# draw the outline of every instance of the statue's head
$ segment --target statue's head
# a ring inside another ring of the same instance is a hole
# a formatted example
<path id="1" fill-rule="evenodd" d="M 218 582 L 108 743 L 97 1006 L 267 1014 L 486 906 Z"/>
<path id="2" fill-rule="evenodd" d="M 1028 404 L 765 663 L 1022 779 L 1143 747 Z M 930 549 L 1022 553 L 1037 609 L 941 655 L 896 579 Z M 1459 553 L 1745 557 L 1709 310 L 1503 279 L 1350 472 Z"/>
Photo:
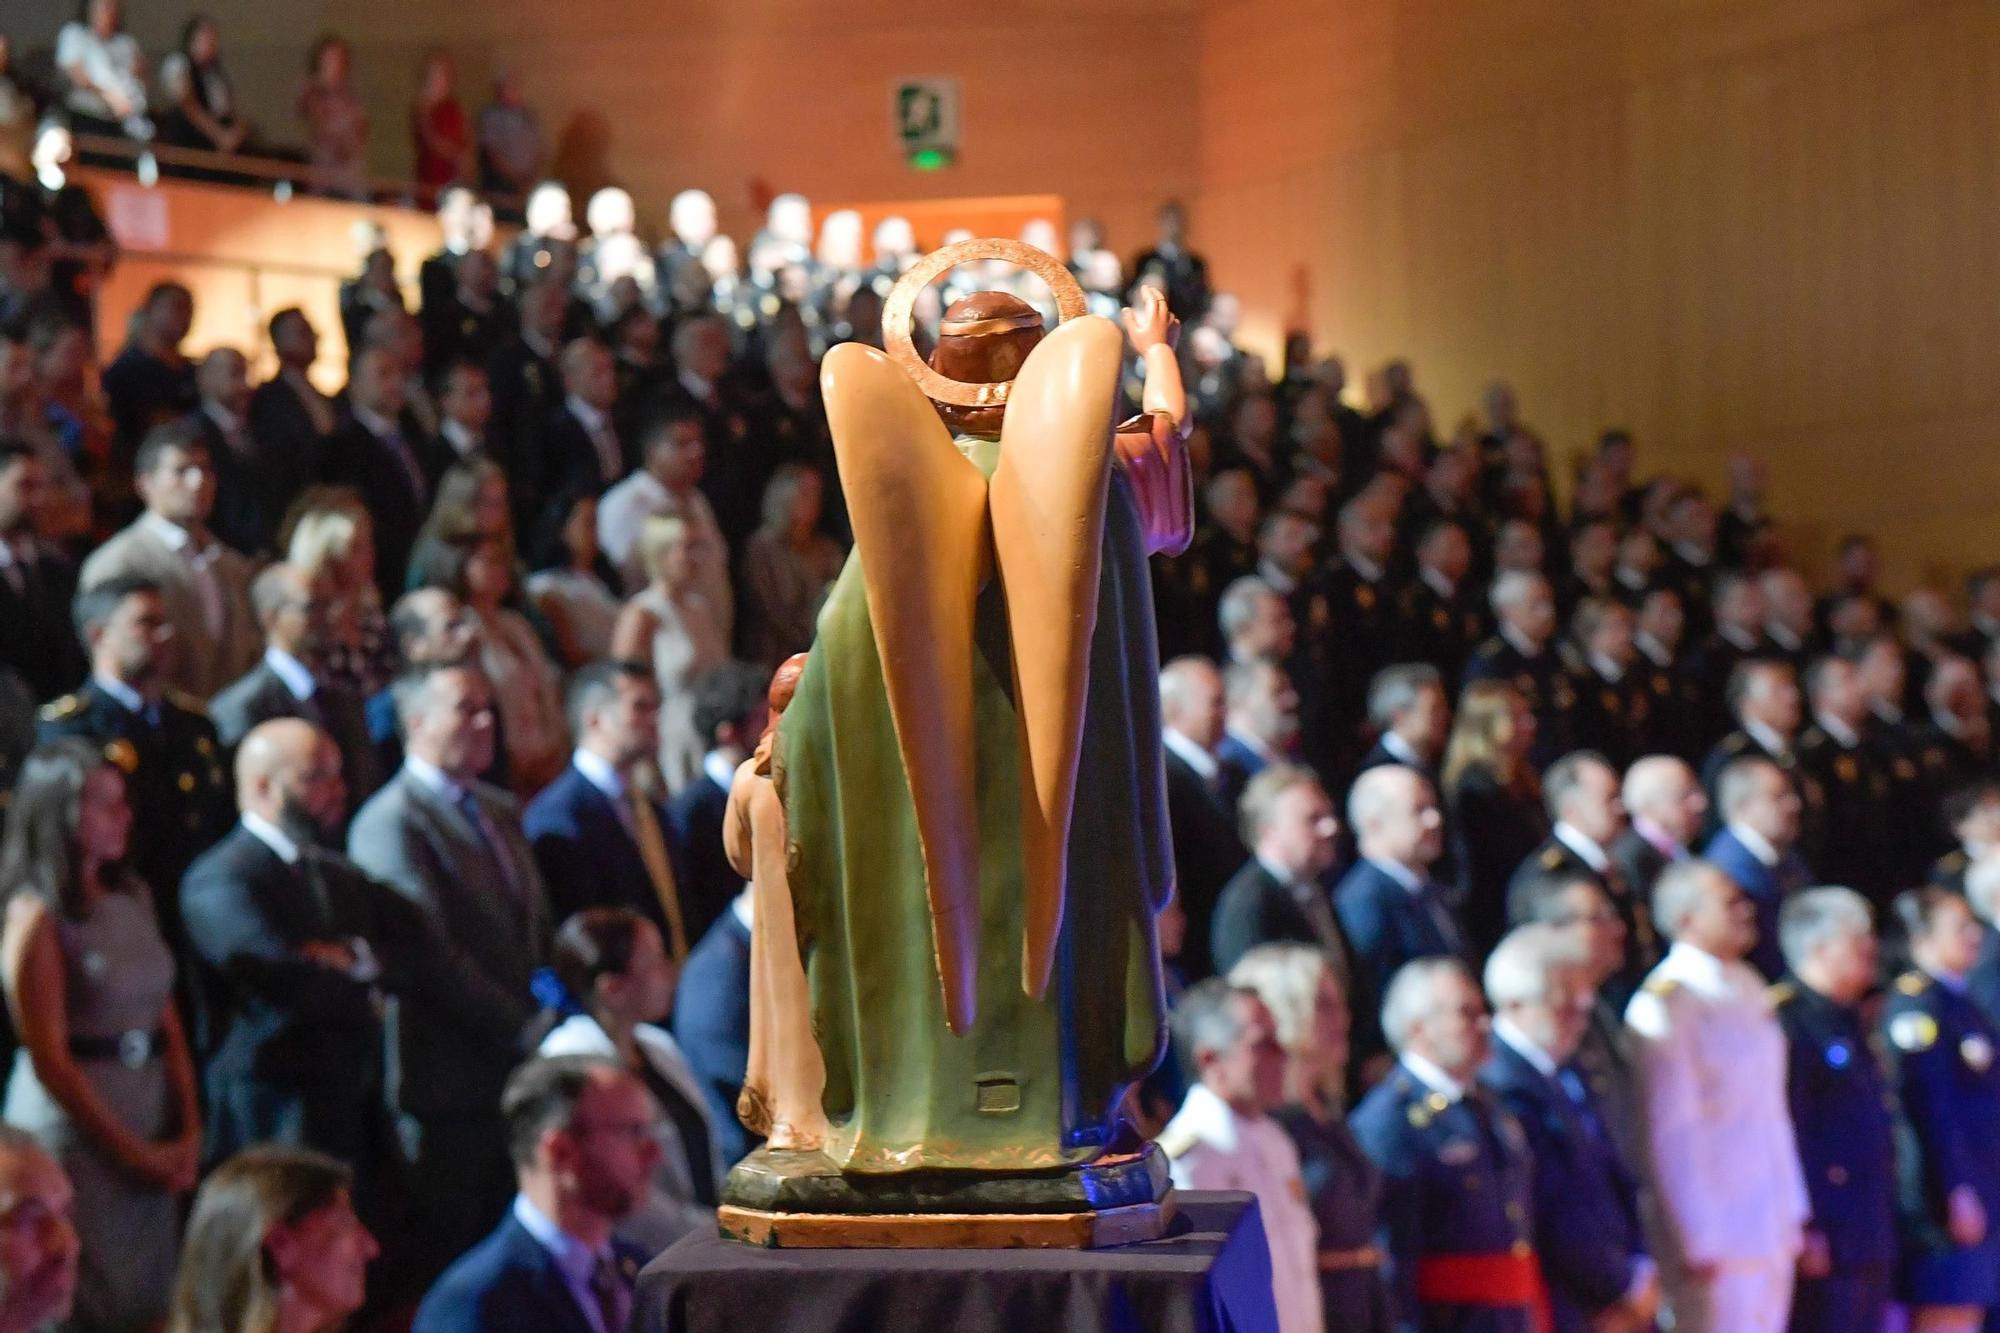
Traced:
<path id="1" fill-rule="evenodd" d="M 1046 332 L 1041 314 L 1024 301 L 1003 291 L 984 291 L 959 299 L 946 310 L 940 323 L 937 343 L 928 363 L 948 379 L 973 384 L 1005 383 L 1016 379 L 1031 350 L 1042 340 Z M 939 402 L 938 411 L 953 430 L 974 435 L 998 435 L 1005 410 L 1004 405 L 966 407 Z"/>
<path id="2" fill-rule="evenodd" d="M 807 654 L 800 653 L 788 657 L 777 669 L 772 678 L 767 695 L 771 718 L 773 722 L 786 710 L 795 694 L 799 680 L 807 663 Z"/>

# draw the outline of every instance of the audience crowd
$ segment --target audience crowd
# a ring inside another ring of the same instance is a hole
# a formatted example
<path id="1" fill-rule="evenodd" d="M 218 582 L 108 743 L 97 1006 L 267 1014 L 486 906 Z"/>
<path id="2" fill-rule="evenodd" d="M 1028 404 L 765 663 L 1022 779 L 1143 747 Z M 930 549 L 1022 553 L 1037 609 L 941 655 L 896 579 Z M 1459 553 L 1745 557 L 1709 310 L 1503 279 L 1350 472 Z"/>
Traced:
<path id="1" fill-rule="evenodd" d="M 849 535 L 815 368 L 834 342 L 880 343 L 882 297 L 918 256 L 910 228 L 777 197 L 740 263 L 707 195 L 681 193 L 655 247 L 622 190 L 592 197 L 579 238 L 567 192 L 544 181 L 504 245 L 463 179 L 473 144 L 505 188 L 531 180 L 540 156 L 517 96 L 469 122 L 434 57 L 413 120 L 445 240 L 408 297 L 382 251 L 342 290 L 340 331 L 286 308 L 268 320 L 272 375 L 252 384 L 256 348 L 185 349 L 194 300 L 172 281 L 154 287 L 101 373 L 47 198 L 9 180 L 0 214 L 0 965 L 15 1042 L 0 1138 L 0 1326 L 295 1328 L 623 1329 L 639 1264 L 712 1219 L 727 1168 L 758 1143 L 737 1114 L 747 1057 L 752 897 L 722 850 L 733 784 L 769 724 L 772 669 L 806 647 Z M 1726 493 L 1640 467 L 1633 437 L 1607 429 L 1562 478 L 1504 382 L 1457 425 L 1435 419 L 1410 365 L 1392 360 L 1358 383 L 1296 333 L 1276 370 L 1234 343 L 1237 317 L 1167 204 L 1153 246 L 1123 263 L 1088 219 L 1071 228 L 1066 258 L 1098 310 L 1157 285 L 1181 318 L 1201 518 L 1191 550 L 1154 567 L 1177 897 L 1164 923 L 1175 1051 L 1129 1103 L 1184 1185 L 1258 1195 L 1283 1329 L 1719 1329 L 1877 1329 L 1894 1301 L 1926 1328 L 1976 1329 L 2000 1299 L 2000 1070 L 2000 570 L 1888 600 L 1868 535 L 1844 537 L 1820 588 L 1800 576 L 1755 459 L 1732 463 Z M 196 21 L 153 102 L 114 0 L 92 0 L 64 40 L 70 115 L 241 144 L 213 27 Z M 367 127 L 329 40 L 300 99 L 325 187 L 354 182 Z M 1022 280 L 984 262 L 950 274 L 940 298 Z M 349 370 L 331 397 L 307 373 L 337 331 Z"/>

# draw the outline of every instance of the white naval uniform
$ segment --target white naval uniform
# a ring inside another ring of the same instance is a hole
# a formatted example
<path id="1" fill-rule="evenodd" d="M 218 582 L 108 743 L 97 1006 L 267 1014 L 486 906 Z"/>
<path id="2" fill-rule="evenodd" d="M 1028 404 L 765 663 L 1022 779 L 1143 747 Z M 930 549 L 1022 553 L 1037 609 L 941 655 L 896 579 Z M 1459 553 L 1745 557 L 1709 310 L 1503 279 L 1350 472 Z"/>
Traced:
<path id="1" fill-rule="evenodd" d="M 1783 1333 L 1789 1314 L 1795 1263 L 1810 1207 L 1788 1110 L 1786 1041 L 1759 976 L 1742 962 L 1727 962 L 1684 943 L 1676 943 L 1628 1005 L 1652 1189 L 1647 1221 L 1677 1333 Z M 1715 1274 L 1698 1282 L 1688 1264 L 1716 1264 Z"/>
<path id="2" fill-rule="evenodd" d="M 1317 1271 L 1318 1227 L 1307 1200 L 1297 1150 L 1285 1130 L 1270 1117 L 1245 1118 L 1199 1082 L 1188 1091 L 1182 1106 L 1157 1139 L 1170 1158 L 1172 1183 L 1183 1189 L 1248 1191 L 1257 1197 L 1272 1261 L 1274 1295 L 1281 1333 L 1322 1333 L 1323 1307 Z"/>

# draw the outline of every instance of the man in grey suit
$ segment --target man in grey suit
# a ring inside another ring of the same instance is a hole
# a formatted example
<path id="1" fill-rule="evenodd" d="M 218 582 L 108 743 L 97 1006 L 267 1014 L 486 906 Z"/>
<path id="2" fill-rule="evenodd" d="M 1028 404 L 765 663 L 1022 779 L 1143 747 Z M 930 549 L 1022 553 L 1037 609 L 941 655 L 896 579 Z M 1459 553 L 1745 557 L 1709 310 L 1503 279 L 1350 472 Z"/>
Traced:
<path id="1" fill-rule="evenodd" d="M 144 439 L 135 459 L 135 485 L 146 508 L 139 518 L 106 541 L 83 564 L 78 585 L 83 591 L 117 577 L 139 577 L 159 587 L 177 643 L 166 684 L 204 701 L 245 672 L 258 659 L 262 640 L 249 606 L 248 587 L 254 570 L 247 558 L 223 544 L 206 526 L 215 500 L 216 476 L 206 447 L 192 424 L 182 421 L 155 427 Z"/>
<path id="2" fill-rule="evenodd" d="M 262 570 L 250 587 L 250 603 L 265 636 L 264 656 L 250 671 L 217 694 L 208 708 L 223 745 L 233 750 L 260 723 L 281 718 L 300 718 L 322 728 L 339 748 L 348 794 L 343 820 L 382 784 L 380 759 L 369 737 L 363 703 L 349 690 L 320 678 L 312 667 L 328 639 L 327 613 L 333 601 L 333 589 L 326 578 L 315 580 L 297 566 L 277 563 Z"/>
<path id="3" fill-rule="evenodd" d="M 529 981 L 543 957 L 549 930 L 542 882 L 513 797 L 476 779 L 492 760 L 494 728 L 491 687 L 476 666 L 445 664 L 411 673 L 395 683 L 395 701 L 405 736 L 404 766 L 359 810 L 349 831 L 349 856 L 363 870 L 401 893 L 430 918 L 436 951 L 425 963 L 437 983 L 409 996 L 397 1015 L 396 1068 L 392 1075 L 406 1148 L 412 1159 L 409 1234 L 424 1253 L 412 1258 L 432 1276 L 475 1241 L 507 1203 L 512 1190 L 499 1100 L 507 1076 L 523 1053 L 523 1031 L 535 1014 Z"/>

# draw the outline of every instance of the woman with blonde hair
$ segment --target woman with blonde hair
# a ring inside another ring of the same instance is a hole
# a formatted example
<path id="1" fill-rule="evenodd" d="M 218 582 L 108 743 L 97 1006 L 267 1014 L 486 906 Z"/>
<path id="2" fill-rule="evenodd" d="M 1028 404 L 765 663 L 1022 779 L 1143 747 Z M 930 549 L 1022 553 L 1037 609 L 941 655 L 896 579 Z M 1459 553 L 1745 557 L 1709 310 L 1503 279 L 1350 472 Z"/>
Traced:
<path id="1" fill-rule="evenodd" d="M 303 570 L 309 579 L 325 578 L 333 587 L 335 600 L 328 617 L 330 639 L 321 667 L 329 684 L 343 685 L 360 698 L 370 698 L 386 686 L 398 667 L 377 583 L 373 521 L 358 492 L 346 486 L 313 486 L 304 491 L 290 509 L 280 538 L 287 562 Z"/>
<path id="2" fill-rule="evenodd" d="M 814 622 L 828 589 L 839 572 L 844 558 L 839 546 L 819 530 L 824 498 L 824 480 L 817 470 L 796 463 L 780 466 L 764 491 L 761 526 L 744 547 L 742 577 L 744 604 L 743 648 L 746 660 L 772 666 L 809 647 L 814 634 Z"/>
<path id="3" fill-rule="evenodd" d="M 509 506 L 508 480 L 501 466 L 488 457 L 475 457 L 452 464 L 440 477 L 432 507 L 414 541 L 406 579 L 406 590 L 434 586 L 435 569 L 449 558 L 451 544 L 475 538 L 501 538 L 511 555 L 518 549 Z"/>
<path id="4" fill-rule="evenodd" d="M 1335 961 L 1318 949 L 1297 942 L 1257 945 L 1242 957 L 1228 975 L 1229 984 L 1254 991 L 1268 1008 L 1287 1059 L 1285 1105 L 1273 1115 L 1291 1136 L 1300 1157 L 1303 1182 L 1320 1231 L 1318 1262 L 1326 1328 L 1384 1333 L 1391 1327 L 1390 1307 L 1375 1240 L 1383 1176 L 1358 1145 L 1346 1123 L 1343 1104 L 1349 1048 L 1350 1017 L 1344 982 Z"/>
<path id="5" fill-rule="evenodd" d="M 244 1150 L 221 1165 L 200 1188 L 189 1220 L 167 1333 L 320 1333 L 338 1328 L 364 1304 L 366 1269 L 380 1251 L 374 1237 L 357 1217 L 351 1197 L 351 1171 L 340 1162 L 311 1150 L 268 1144 Z"/>
<path id="6" fill-rule="evenodd" d="M 672 516 L 648 518 L 641 530 L 638 549 L 649 583 L 626 602 L 612 636 L 613 658 L 648 663 L 660 683 L 663 701 L 660 725 L 660 772 L 669 792 L 675 792 L 699 775 L 709 739 L 700 735 L 694 724 L 694 683 L 710 670 L 728 661 L 728 646 L 714 612 L 700 588 L 702 537 L 684 519 Z"/>
<path id="7" fill-rule="evenodd" d="M 561 674 L 526 617 L 508 605 L 517 592 L 515 562 L 503 537 L 473 536 L 449 543 L 437 565 L 432 584 L 456 595 L 479 624 L 478 661 L 493 687 L 494 702 L 507 743 L 508 776 L 511 789 L 525 802 L 563 770 L 569 758 L 569 737 L 561 700 Z"/>
<path id="8" fill-rule="evenodd" d="M 1506 891 L 1514 870 L 1550 835 L 1538 779 L 1529 757 L 1537 733 L 1534 715 L 1519 692 L 1503 681 L 1478 681 L 1464 689 L 1446 748 L 1441 778 L 1458 873 L 1458 889 L 1469 933 L 1482 952 L 1496 944 L 1506 930 Z"/>

